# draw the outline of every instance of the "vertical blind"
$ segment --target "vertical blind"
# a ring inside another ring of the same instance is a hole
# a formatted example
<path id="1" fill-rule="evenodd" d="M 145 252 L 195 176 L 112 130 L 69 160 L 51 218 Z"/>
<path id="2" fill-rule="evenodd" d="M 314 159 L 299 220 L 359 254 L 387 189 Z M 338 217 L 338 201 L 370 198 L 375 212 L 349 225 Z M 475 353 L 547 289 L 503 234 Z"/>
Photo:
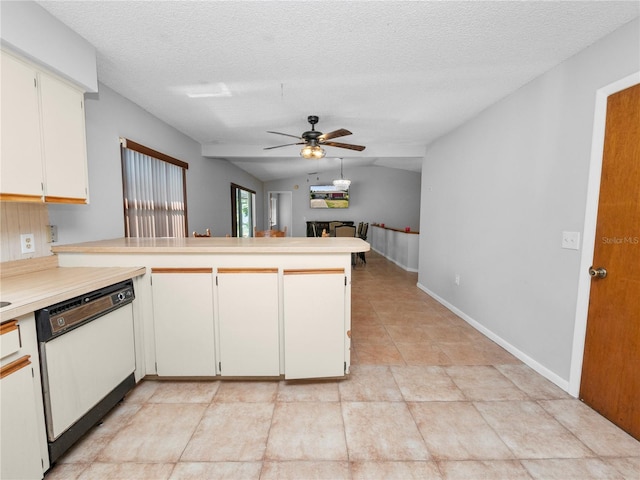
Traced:
<path id="1" fill-rule="evenodd" d="M 185 237 L 187 229 L 186 220 L 185 169 L 178 165 L 161 160 L 129 148 L 122 147 L 125 226 L 125 236 L 130 237 Z"/>

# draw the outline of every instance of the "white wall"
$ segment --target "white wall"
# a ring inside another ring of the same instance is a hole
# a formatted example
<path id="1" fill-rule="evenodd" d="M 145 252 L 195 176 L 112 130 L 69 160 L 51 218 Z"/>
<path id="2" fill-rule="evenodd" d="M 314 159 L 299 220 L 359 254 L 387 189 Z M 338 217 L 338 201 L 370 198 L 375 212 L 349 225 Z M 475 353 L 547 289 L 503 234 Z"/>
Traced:
<path id="1" fill-rule="evenodd" d="M 640 70 L 640 21 L 636 19 L 548 72 L 488 109 L 471 121 L 431 145 L 423 162 L 422 183 L 419 285 L 459 313 L 565 389 L 568 385 L 579 275 L 580 251 L 561 249 L 561 231 L 583 231 L 596 89 Z M 453 284 L 456 273 L 460 275 L 460 287 Z"/>
<path id="2" fill-rule="evenodd" d="M 409 226 L 414 230 L 420 230 L 420 191 L 421 173 L 383 167 L 350 167 L 344 163 L 344 177 L 351 180 L 349 209 L 311 209 L 309 205 L 309 185 L 331 184 L 333 180 L 339 176 L 339 172 L 325 172 L 313 175 L 269 182 L 265 183 L 264 191 L 293 191 L 293 236 L 306 236 L 306 221 L 350 220 L 355 222 L 384 223 L 389 227 L 402 228 Z M 265 218 L 262 224 L 267 224 Z"/>
<path id="3" fill-rule="evenodd" d="M 213 160 L 202 157 L 200 144 L 156 118 L 140 107 L 100 83 L 100 93 L 87 95 L 85 99 L 90 205 L 49 205 L 50 223 L 58 226 L 59 244 L 70 243 L 120 237 L 124 235 L 121 162 L 119 138 L 124 137 L 188 163 L 187 180 L 188 221 L 189 231 L 202 231 L 210 227 L 214 236 L 223 236 L 231 231 L 231 216 L 230 183 L 236 183 L 256 191 L 258 198 L 262 198 L 262 183 L 258 180 L 224 160 Z M 262 206 L 258 205 L 258 216 L 262 217 Z"/>
<path id="4" fill-rule="evenodd" d="M 47 11 L 39 5 L 30 1 L 1 1 L 0 6 L 0 35 L 3 45 L 59 74 L 82 87 L 87 91 L 96 92 L 98 88 L 96 57 L 95 48 L 86 40 L 54 17 Z"/>

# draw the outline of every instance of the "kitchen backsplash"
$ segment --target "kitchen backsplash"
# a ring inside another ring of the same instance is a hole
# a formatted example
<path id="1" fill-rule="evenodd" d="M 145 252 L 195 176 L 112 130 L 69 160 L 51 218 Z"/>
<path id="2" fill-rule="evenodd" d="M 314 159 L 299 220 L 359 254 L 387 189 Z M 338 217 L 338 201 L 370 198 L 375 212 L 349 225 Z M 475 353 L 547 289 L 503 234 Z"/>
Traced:
<path id="1" fill-rule="evenodd" d="M 48 241 L 47 231 L 49 222 L 47 206 L 41 203 L 28 203 L 0 202 L 0 261 L 3 262 L 47 256 L 51 255 L 51 245 Z M 21 235 L 30 235 L 30 243 L 34 251 L 27 253 L 22 253 L 22 246 Z"/>

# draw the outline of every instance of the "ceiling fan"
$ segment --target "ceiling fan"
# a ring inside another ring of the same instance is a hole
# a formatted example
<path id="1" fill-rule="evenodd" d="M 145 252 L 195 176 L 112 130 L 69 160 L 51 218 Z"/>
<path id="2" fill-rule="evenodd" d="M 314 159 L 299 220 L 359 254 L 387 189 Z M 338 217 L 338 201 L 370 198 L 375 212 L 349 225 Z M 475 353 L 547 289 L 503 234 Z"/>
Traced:
<path id="1" fill-rule="evenodd" d="M 353 133 L 345 129 L 339 129 L 325 134 L 315 130 L 315 124 L 317 124 L 319 119 L 318 116 L 308 116 L 308 121 L 311 126 L 311 130 L 303 132 L 301 136 L 292 135 L 280 132 L 268 131 L 269 133 L 291 137 L 302 141 L 293 143 L 263 148 L 267 150 L 294 145 L 304 145 L 301 151 L 300 155 L 305 158 L 321 158 L 325 156 L 325 152 L 321 146 L 329 146 L 359 151 L 363 151 L 366 147 L 364 146 L 328 141 L 334 138 L 350 135 Z"/>

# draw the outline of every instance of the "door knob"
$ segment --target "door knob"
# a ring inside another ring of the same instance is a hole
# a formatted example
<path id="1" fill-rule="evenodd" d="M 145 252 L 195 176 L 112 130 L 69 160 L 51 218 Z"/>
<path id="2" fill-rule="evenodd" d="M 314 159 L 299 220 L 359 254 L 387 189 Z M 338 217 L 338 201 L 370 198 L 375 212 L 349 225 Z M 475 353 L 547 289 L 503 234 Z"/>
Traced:
<path id="1" fill-rule="evenodd" d="M 589 273 L 592 278 L 605 278 L 607 275 L 607 271 L 604 267 L 596 268 L 594 270 L 593 266 L 589 268 Z"/>

